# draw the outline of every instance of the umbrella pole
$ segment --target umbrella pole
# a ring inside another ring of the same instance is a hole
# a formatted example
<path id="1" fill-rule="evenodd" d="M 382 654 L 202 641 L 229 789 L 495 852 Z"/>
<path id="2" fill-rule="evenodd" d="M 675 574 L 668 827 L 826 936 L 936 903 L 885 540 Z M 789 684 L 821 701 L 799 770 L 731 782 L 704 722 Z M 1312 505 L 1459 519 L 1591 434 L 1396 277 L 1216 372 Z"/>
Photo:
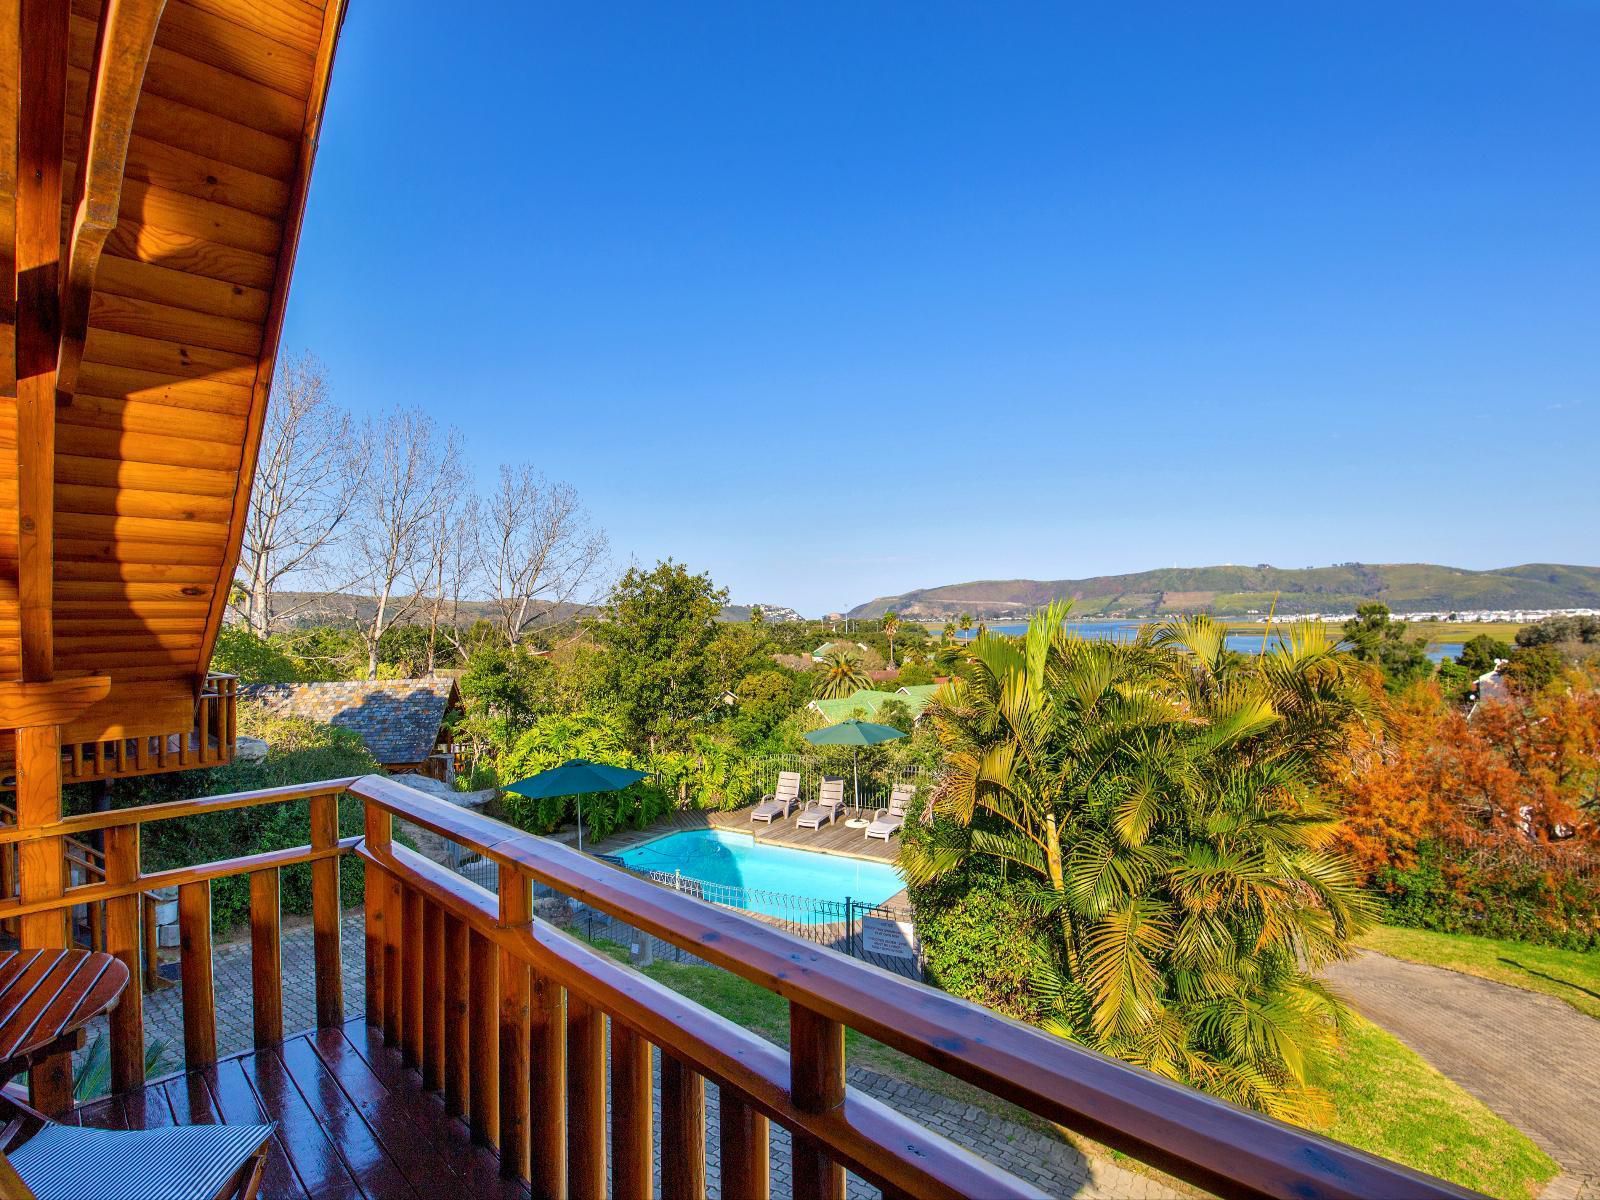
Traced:
<path id="1" fill-rule="evenodd" d="M 859 771 L 858 767 L 859 757 L 859 749 L 853 749 L 853 775 L 855 808 L 858 815 L 861 808 L 859 800 Z"/>
<path id="2" fill-rule="evenodd" d="M 583 849 L 583 824 L 582 801 L 582 794 L 577 795 L 577 812 L 578 816 L 577 839 L 577 849 L 581 854 Z"/>

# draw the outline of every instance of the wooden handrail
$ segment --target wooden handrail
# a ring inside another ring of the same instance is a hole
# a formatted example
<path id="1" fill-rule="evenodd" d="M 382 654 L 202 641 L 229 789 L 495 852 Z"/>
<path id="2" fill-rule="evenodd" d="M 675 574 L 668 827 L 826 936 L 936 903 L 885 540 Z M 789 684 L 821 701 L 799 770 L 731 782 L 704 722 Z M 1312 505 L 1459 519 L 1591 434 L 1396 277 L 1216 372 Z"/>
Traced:
<path id="1" fill-rule="evenodd" d="M 292 785 L 76 815 L 52 823 L 21 830 L 12 827 L 0 828 L 0 845 L 30 841 L 59 836 L 71 837 L 98 830 L 131 824 L 146 824 L 249 807 L 286 802 L 344 793 L 356 780 L 356 776 L 301 785 Z"/>
<path id="2" fill-rule="evenodd" d="M 268 869 L 276 869 L 340 857 L 352 853 L 360 839 L 353 837 L 341 840 L 331 847 L 318 849 L 310 845 L 258 853 L 210 863 L 143 874 L 135 881 L 121 884 L 107 883 L 84 885 L 68 889 L 59 897 L 27 902 L 18 900 L 0 901 L 0 919 L 8 919 L 130 896 Z"/>
<path id="3" fill-rule="evenodd" d="M 414 823 L 745 978 L 828 1020 L 838 1022 L 1049 1120 L 1071 1128 L 1218 1195 L 1324 1197 L 1464 1197 L 1473 1193 L 1361 1151 L 1232 1105 L 800 938 L 748 917 L 651 884 L 552 841 L 527 835 L 379 776 L 356 780 L 350 791 L 391 815 Z"/>

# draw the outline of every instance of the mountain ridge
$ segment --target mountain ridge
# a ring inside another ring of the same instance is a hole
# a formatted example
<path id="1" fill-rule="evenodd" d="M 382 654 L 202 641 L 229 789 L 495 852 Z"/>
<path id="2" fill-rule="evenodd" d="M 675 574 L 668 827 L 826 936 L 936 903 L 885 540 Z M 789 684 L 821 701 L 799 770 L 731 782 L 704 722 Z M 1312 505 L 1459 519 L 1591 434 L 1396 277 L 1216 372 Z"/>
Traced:
<path id="1" fill-rule="evenodd" d="M 968 613 L 976 619 L 1019 617 L 1057 599 L 1072 598 L 1076 615 L 1135 618 L 1204 611 L 1229 618 L 1265 613 L 1276 599 L 1280 616 L 1348 611 L 1362 603 L 1379 600 L 1397 612 L 1575 608 L 1600 608 L 1600 567 L 1534 563 L 1478 571 L 1426 563 L 1370 564 L 1352 562 L 1304 569 L 1232 565 L 1161 568 L 1144 572 L 1055 580 L 982 580 L 934 586 L 876 598 L 850 609 L 848 617 L 874 618 L 891 608 L 908 618 L 941 620 Z"/>

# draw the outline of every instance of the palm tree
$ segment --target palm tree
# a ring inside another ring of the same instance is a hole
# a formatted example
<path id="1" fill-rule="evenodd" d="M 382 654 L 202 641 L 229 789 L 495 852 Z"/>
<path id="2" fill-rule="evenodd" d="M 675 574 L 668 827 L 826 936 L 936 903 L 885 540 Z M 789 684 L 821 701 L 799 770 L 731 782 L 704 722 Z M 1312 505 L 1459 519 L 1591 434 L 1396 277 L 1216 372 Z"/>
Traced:
<path id="1" fill-rule="evenodd" d="M 828 699 L 849 696 L 859 689 L 870 687 L 871 679 L 855 655 L 843 650 L 831 650 L 823 657 L 821 665 L 821 677 L 817 689 L 817 698 Z"/>
<path id="2" fill-rule="evenodd" d="M 974 619 L 970 613 L 963 612 L 958 619 L 958 625 L 963 637 L 973 628 Z"/>
<path id="3" fill-rule="evenodd" d="M 901 868 L 914 887 L 951 875 L 976 855 L 1003 861 L 1035 916 L 1033 988 L 1053 1032 L 1279 1117 L 1306 1119 L 1322 1102 L 1308 1082 L 1311 1069 L 1336 1038 L 1345 1010 L 1315 976 L 1320 967 L 1343 954 L 1369 916 L 1350 868 L 1329 850 L 1336 816 L 1313 790 L 1323 749 L 1307 739 L 1312 728 L 1343 734 L 1362 717 L 1361 682 L 1335 650 L 1307 639 L 1252 659 L 1227 653 L 1217 628 L 1201 620 L 1148 629 L 1133 643 L 1086 641 L 1061 626 L 1069 605 L 1056 604 L 1035 616 L 1022 640 L 981 635 L 928 710 L 945 758 L 933 829 L 902 847 Z"/>
<path id="4" fill-rule="evenodd" d="M 884 613 L 882 620 L 882 627 L 888 639 L 889 659 L 888 665 L 891 670 L 895 669 L 894 650 L 894 639 L 900 620 L 897 614 L 893 610 L 889 610 Z"/>
<path id="5" fill-rule="evenodd" d="M 954 640 L 956 633 L 956 626 L 954 622 L 947 620 L 944 624 L 942 632 L 942 639 L 947 642 Z"/>

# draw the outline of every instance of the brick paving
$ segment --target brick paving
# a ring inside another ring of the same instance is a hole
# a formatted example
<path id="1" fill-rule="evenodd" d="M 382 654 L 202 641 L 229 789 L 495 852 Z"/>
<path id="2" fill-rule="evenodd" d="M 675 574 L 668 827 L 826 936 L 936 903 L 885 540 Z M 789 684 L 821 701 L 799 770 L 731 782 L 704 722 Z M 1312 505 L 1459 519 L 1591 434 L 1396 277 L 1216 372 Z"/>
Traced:
<path id="1" fill-rule="evenodd" d="M 1179 1195 L 1155 1178 L 1132 1172 L 1107 1160 L 1087 1157 L 1054 1133 L 854 1065 L 848 1069 L 849 1084 L 1052 1195 L 1087 1200 L 1165 1200 Z M 250 1050 L 253 1043 L 250 946 L 246 940 L 214 946 L 214 967 L 218 1053 L 224 1057 Z M 285 1031 L 305 1030 L 315 1026 L 312 930 L 307 923 L 282 929 L 281 944 Z M 145 996 L 146 1042 L 163 1046 L 160 1060 L 149 1073 L 153 1078 L 182 1068 L 182 993 L 180 985 Z M 359 1014 L 364 1004 L 363 920 L 359 911 L 346 916 L 342 928 L 346 1013 Z M 719 1121 L 715 1084 L 707 1083 L 707 1173 L 711 1200 L 719 1200 Z M 790 1191 L 790 1144 L 787 1130 L 771 1127 L 771 1171 L 775 1195 Z M 851 1175 L 847 1189 L 850 1200 L 870 1200 L 878 1190 Z"/>
<path id="2" fill-rule="evenodd" d="M 1544 1200 L 1600 1200 L 1600 1120 L 1596 1119 L 1597 1078 L 1600 1074 L 1600 1023 L 1552 997 L 1448 970 L 1365 952 L 1352 961 L 1331 967 L 1325 975 L 1363 1014 L 1407 1043 L 1438 1069 L 1532 1139 L 1562 1166 L 1563 1173 L 1546 1188 Z"/>

